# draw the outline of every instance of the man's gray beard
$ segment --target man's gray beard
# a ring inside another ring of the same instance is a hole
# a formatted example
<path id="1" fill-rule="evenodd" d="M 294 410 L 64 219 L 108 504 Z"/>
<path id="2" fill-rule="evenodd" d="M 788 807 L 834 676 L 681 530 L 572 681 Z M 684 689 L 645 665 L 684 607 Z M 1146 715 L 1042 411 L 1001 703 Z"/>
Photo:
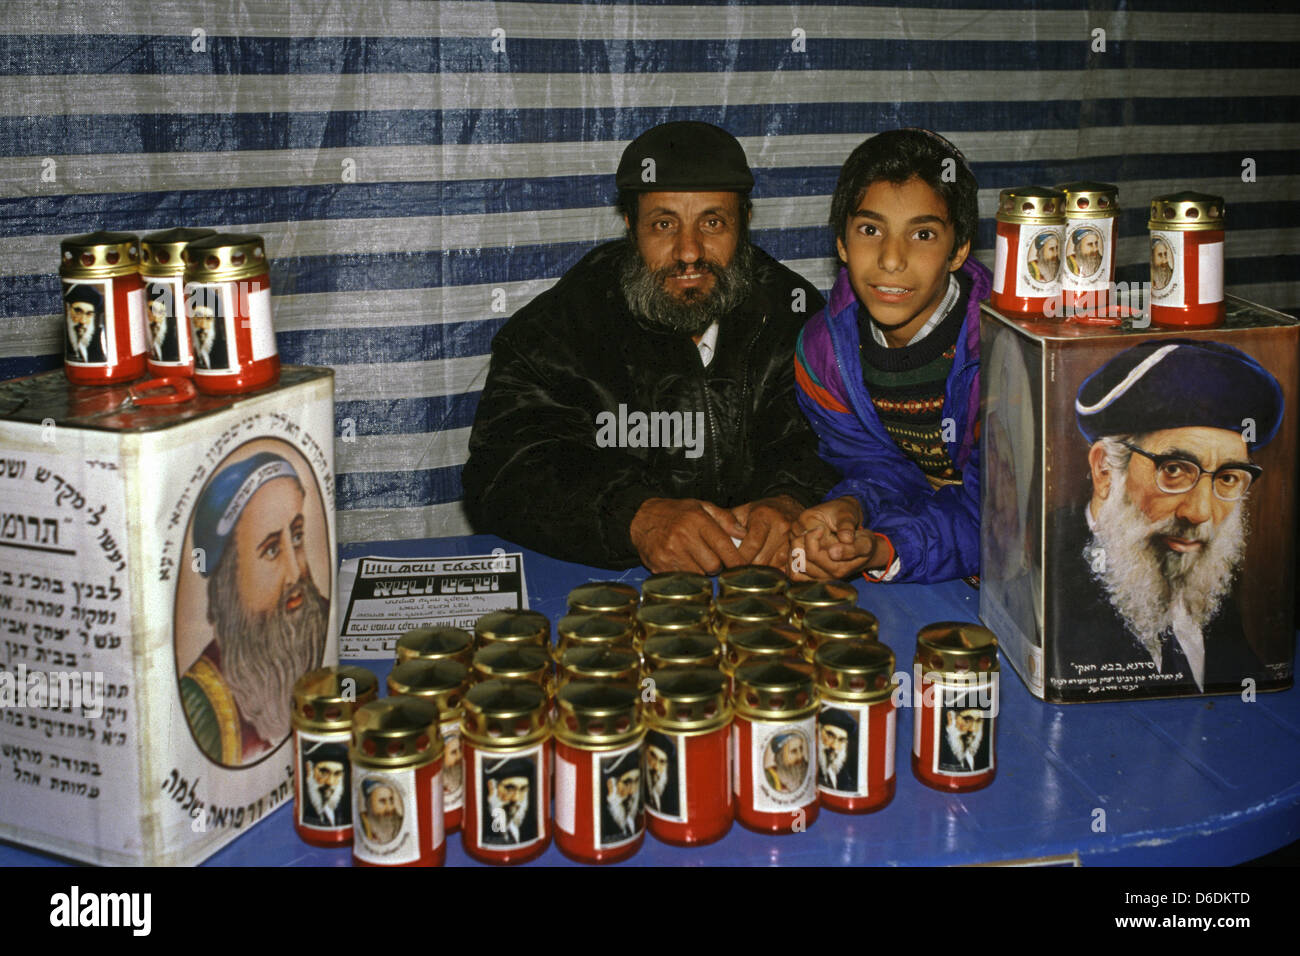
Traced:
<path id="1" fill-rule="evenodd" d="M 464 770 L 464 763 L 461 762 L 449 768 L 445 768 L 443 776 L 444 792 L 445 796 L 453 796 L 459 794 L 463 786 Z"/>
<path id="2" fill-rule="evenodd" d="M 746 238 L 740 241 L 730 263 L 724 267 L 704 258 L 684 269 L 680 262 L 656 271 L 651 270 L 641 254 L 634 237 L 630 237 L 620 272 L 620 284 L 628 307 L 636 315 L 659 327 L 693 336 L 703 333 L 710 325 L 740 307 L 746 300 L 752 287 L 755 258 L 753 248 Z M 713 285 L 707 295 L 688 289 L 690 300 L 677 299 L 665 289 L 665 280 L 673 275 L 690 271 L 707 271 L 715 277 Z"/>
<path id="3" fill-rule="evenodd" d="M 400 834 L 403 823 L 403 817 L 399 814 L 392 814 L 387 816 L 379 817 L 372 815 L 368 816 L 369 827 L 372 841 L 377 845 L 383 845 L 391 842 Z"/>
<path id="4" fill-rule="evenodd" d="M 825 771 L 827 779 L 833 782 L 844 765 L 847 758 L 847 746 L 839 749 L 822 747 L 822 760 L 821 767 Z"/>
<path id="5" fill-rule="evenodd" d="M 983 732 L 982 722 L 971 732 L 964 734 L 960 733 L 955 724 L 946 728 L 948 744 L 961 765 L 974 767 L 975 756 L 982 740 Z M 970 760 L 968 765 L 967 759 L 968 755 Z"/>
<path id="6" fill-rule="evenodd" d="M 624 831 L 631 832 L 636 829 L 636 817 L 639 810 L 639 789 L 634 791 L 626 798 L 620 798 L 616 788 L 615 792 L 607 795 L 607 803 L 612 817 L 619 828 Z"/>
<path id="7" fill-rule="evenodd" d="M 1160 289 L 1165 287 L 1172 277 L 1172 267 L 1166 266 L 1152 268 L 1152 284 L 1153 288 Z"/>
<path id="8" fill-rule="evenodd" d="M 1190 624 L 1202 630 L 1213 618 L 1233 585 L 1234 575 L 1244 555 L 1247 532 L 1244 503 L 1238 504 L 1216 530 L 1208 521 L 1196 526 L 1173 515 L 1163 521 L 1151 522 L 1127 496 L 1125 472 L 1113 473 L 1110 490 L 1097 512 L 1095 533 L 1085 552 L 1093 577 L 1103 586 L 1114 609 L 1155 660 L 1161 632 L 1177 624 Z M 1154 541 L 1160 535 L 1199 540 L 1204 544 L 1197 552 L 1177 552 Z"/>
<path id="9" fill-rule="evenodd" d="M 787 765 L 779 760 L 776 767 L 777 776 L 784 790 L 794 792 L 803 787 L 809 764 L 806 758 L 793 765 Z"/>
<path id="10" fill-rule="evenodd" d="M 244 719 L 251 723 L 261 738 L 273 746 L 288 736 L 290 728 L 290 708 L 293 686 L 299 677 L 320 665 L 327 637 L 328 602 L 316 588 L 305 566 L 297 584 L 302 585 L 303 603 L 294 613 L 283 608 L 283 593 L 276 610 L 269 612 L 248 612 L 240 598 L 237 579 L 238 554 L 232 547 L 223 558 L 211 580 L 209 590 L 209 618 L 213 621 L 221 657 L 221 669 Z"/>
<path id="11" fill-rule="evenodd" d="M 493 790 L 489 795 L 489 820 L 495 819 L 499 816 L 495 811 L 502 810 L 507 830 L 501 835 L 512 837 L 517 843 L 521 838 L 521 829 L 524 822 L 528 806 L 528 801 L 526 797 L 507 806 Z"/>
<path id="12" fill-rule="evenodd" d="M 332 789 L 327 799 L 322 798 L 320 786 L 312 776 L 307 776 L 307 784 L 310 803 L 319 816 L 325 817 L 325 810 L 336 811 L 341 799 L 342 787 L 338 785 Z"/>
<path id="13" fill-rule="evenodd" d="M 1077 255 L 1080 268 L 1080 275 L 1090 275 L 1099 269 L 1102 261 L 1102 255 L 1099 253 L 1090 255 Z"/>
<path id="14" fill-rule="evenodd" d="M 666 788 L 668 775 L 666 770 L 662 771 L 648 770 L 649 794 L 654 797 L 654 803 L 656 807 L 661 807 L 663 802 L 662 798 Z"/>

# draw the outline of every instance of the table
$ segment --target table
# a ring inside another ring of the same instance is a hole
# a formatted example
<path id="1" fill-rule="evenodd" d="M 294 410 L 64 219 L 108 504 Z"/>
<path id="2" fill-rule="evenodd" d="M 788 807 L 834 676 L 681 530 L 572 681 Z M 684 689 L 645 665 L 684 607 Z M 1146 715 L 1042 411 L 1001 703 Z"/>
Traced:
<path id="1" fill-rule="evenodd" d="M 1253 859 L 1300 839 L 1300 688 L 1259 696 L 1249 703 L 1238 696 L 1053 706 L 1034 699 L 1009 666 L 1003 669 L 998 737 L 998 775 L 991 787 L 969 794 L 943 794 L 919 784 L 909 766 L 913 711 L 910 705 L 899 710 L 896 796 L 877 813 L 853 817 L 824 810 L 806 832 L 781 836 L 759 835 L 736 825 L 722 841 L 699 849 L 670 847 L 647 835 L 643 848 L 624 866 L 677 866 L 944 865 L 1032 860 L 1100 865 L 1229 865 Z M 563 562 L 485 535 L 351 545 L 341 552 L 344 559 L 369 555 L 420 557 L 490 554 L 494 548 L 524 552 L 529 605 L 554 621 L 564 614 L 567 591 L 589 580 L 620 580 L 639 585 L 646 571 L 611 572 Z M 965 583 L 871 585 L 859 580 L 860 604 L 879 618 L 881 640 L 895 652 L 899 670 L 909 676 L 917 629 L 933 621 L 978 621 L 978 592 Z M 289 804 L 208 859 L 207 866 L 349 866 L 351 851 L 318 849 L 300 842 L 293 829 Z M 61 862 L 35 852 L 0 844 L 0 865 L 46 865 Z M 459 834 L 448 839 L 448 866 L 478 865 L 463 853 Z M 578 866 L 552 846 L 530 866 Z M 386 677 L 389 662 L 363 662 Z"/>

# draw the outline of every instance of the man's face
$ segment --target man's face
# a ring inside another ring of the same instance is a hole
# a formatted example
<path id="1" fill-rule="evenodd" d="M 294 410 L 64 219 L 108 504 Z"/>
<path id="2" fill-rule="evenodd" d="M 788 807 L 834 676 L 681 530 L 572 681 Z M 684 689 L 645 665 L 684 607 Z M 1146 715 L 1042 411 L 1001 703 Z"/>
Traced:
<path id="1" fill-rule="evenodd" d="M 368 809 L 371 816 L 378 819 L 397 816 L 399 812 L 396 794 L 390 787 L 382 786 L 376 788 L 371 792 L 368 803 Z"/>
<path id="2" fill-rule="evenodd" d="M 530 788 L 529 780 L 525 777 L 508 777 L 496 783 L 496 796 L 509 815 L 516 807 L 526 807 Z"/>
<path id="3" fill-rule="evenodd" d="M 1044 242 L 1039 258 L 1044 263 L 1055 262 L 1059 261 L 1060 247 L 1058 239 L 1053 236 Z"/>
<path id="4" fill-rule="evenodd" d="M 807 752 L 803 737 L 795 736 L 784 742 L 779 755 L 783 766 L 790 768 L 796 767 L 807 761 Z"/>
<path id="5" fill-rule="evenodd" d="M 451 734 L 445 739 L 444 769 L 448 770 L 460 764 L 462 759 L 461 740 L 459 734 Z"/>
<path id="6" fill-rule="evenodd" d="M 1152 248 L 1152 263 L 1153 267 L 1162 268 L 1168 268 L 1170 264 L 1169 259 L 1169 248 L 1162 242 L 1156 242 Z"/>
<path id="7" fill-rule="evenodd" d="M 1173 516 L 1194 526 L 1205 526 L 1210 533 L 1231 514 L 1240 502 L 1221 500 L 1214 495 L 1210 478 L 1205 474 L 1189 492 L 1172 494 L 1161 491 L 1156 484 L 1156 465 L 1151 460 L 1135 453 L 1130 459 L 1126 487 L 1129 498 L 1151 522 L 1159 522 Z M 1174 455 L 1200 465 L 1208 473 L 1228 463 L 1244 463 L 1249 461 L 1245 442 L 1239 432 L 1207 427 L 1187 427 L 1153 432 L 1141 437 L 1135 444 L 1153 455 Z M 1194 553 L 1204 548 L 1205 540 L 1165 534 L 1160 540 L 1168 549 L 1182 553 Z"/>
<path id="8" fill-rule="evenodd" d="M 841 728 L 830 725 L 823 725 L 820 729 L 821 744 L 824 750 L 833 755 L 843 752 L 847 746 L 848 734 Z"/>
<path id="9" fill-rule="evenodd" d="M 620 799 L 626 800 L 638 792 L 640 785 L 640 769 L 634 769 L 626 772 L 619 777 L 617 783 L 617 792 Z"/>
<path id="10" fill-rule="evenodd" d="M 264 614 L 279 610 L 291 617 L 302 606 L 304 598 L 303 583 L 311 580 L 304 549 L 303 493 L 295 482 L 278 478 L 268 482 L 256 491 L 241 514 L 234 532 L 234 543 L 239 556 L 237 584 L 241 601 L 249 612 Z"/>
<path id="11" fill-rule="evenodd" d="M 74 330 L 74 335 L 78 340 L 83 339 L 94 325 L 95 313 L 94 306 L 86 302 L 72 302 L 67 305 L 67 318 Z"/>
<path id="12" fill-rule="evenodd" d="M 1090 232 L 1084 235 L 1080 242 L 1078 247 L 1080 255 L 1086 259 L 1091 259 L 1095 257 L 1099 257 L 1101 253 L 1099 238 L 1094 234 Z"/>
<path id="13" fill-rule="evenodd" d="M 320 761 L 311 766 L 312 776 L 320 790 L 323 799 L 327 799 L 342 782 L 344 771 L 343 763 L 333 761 Z"/>
<path id="14" fill-rule="evenodd" d="M 149 301 L 149 321 L 151 333 L 155 340 L 162 336 L 166 325 L 166 307 L 162 296 Z"/>
<path id="15" fill-rule="evenodd" d="M 955 715 L 955 724 L 959 733 L 964 737 L 976 732 L 982 724 L 983 717 L 982 713 L 976 710 L 962 710 Z"/>
<path id="16" fill-rule="evenodd" d="M 652 779 L 656 779 L 667 773 L 668 763 L 667 754 L 659 748 L 649 744 L 646 750 L 646 762 L 647 770 Z"/>
<path id="17" fill-rule="evenodd" d="M 202 350 L 209 348 L 215 337 L 215 317 L 211 308 L 204 306 L 199 306 L 192 309 L 190 315 L 194 330 L 196 345 Z"/>
<path id="18" fill-rule="evenodd" d="M 892 347 L 905 346 L 939 306 L 947 290 L 948 274 L 961 266 L 969 250 L 969 242 L 963 244 L 950 259 L 955 235 L 945 201 L 926 183 L 915 177 L 900 185 L 880 180 L 871 184 L 861 198 L 845 229 L 845 236 L 836 239 L 839 257 L 846 265 L 852 287 Z"/>
<path id="19" fill-rule="evenodd" d="M 735 254 L 742 230 L 739 194 L 733 192 L 650 192 L 639 195 L 635 242 L 647 266 L 660 277 L 663 289 L 674 299 L 686 303 L 702 299 L 712 291 L 717 281 L 714 270 L 729 266 Z"/>

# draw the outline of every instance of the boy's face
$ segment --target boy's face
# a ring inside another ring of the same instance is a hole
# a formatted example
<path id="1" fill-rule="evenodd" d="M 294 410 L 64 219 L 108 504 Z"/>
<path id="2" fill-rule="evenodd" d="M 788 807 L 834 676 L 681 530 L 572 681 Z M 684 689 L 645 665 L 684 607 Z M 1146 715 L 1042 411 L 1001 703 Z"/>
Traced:
<path id="1" fill-rule="evenodd" d="M 849 218 L 844 237 L 836 239 L 839 256 L 846 265 L 852 287 L 892 347 L 904 347 L 925 324 L 945 296 L 948 275 L 962 265 L 969 252 L 969 242 L 964 243 L 953 252 L 954 232 L 945 201 L 921 179 L 913 177 L 901 185 L 879 180 L 869 186 Z"/>

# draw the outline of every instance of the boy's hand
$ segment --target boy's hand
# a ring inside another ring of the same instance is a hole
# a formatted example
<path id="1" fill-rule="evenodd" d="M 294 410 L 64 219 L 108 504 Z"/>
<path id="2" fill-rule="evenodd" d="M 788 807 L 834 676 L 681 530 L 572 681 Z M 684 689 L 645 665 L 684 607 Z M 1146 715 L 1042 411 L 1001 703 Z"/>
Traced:
<path id="1" fill-rule="evenodd" d="M 792 525 L 799 517 L 802 509 L 801 504 L 787 494 L 743 504 L 731 509 L 731 515 L 745 529 L 739 547 L 739 553 L 742 563 L 768 565 L 783 569 L 787 566 Z"/>
<path id="2" fill-rule="evenodd" d="M 862 515 L 859 503 L 853 497 L 842 497 L 807 509 L 796 520 L 791 529 L 791 548 L 802 548 L 807 566 L 804 572 L 791 572 L 792 581 L 834 578 L 847 578 L 870 566 L 873 560 L 883 557 L 877 536 L 861 527 Z"/>

